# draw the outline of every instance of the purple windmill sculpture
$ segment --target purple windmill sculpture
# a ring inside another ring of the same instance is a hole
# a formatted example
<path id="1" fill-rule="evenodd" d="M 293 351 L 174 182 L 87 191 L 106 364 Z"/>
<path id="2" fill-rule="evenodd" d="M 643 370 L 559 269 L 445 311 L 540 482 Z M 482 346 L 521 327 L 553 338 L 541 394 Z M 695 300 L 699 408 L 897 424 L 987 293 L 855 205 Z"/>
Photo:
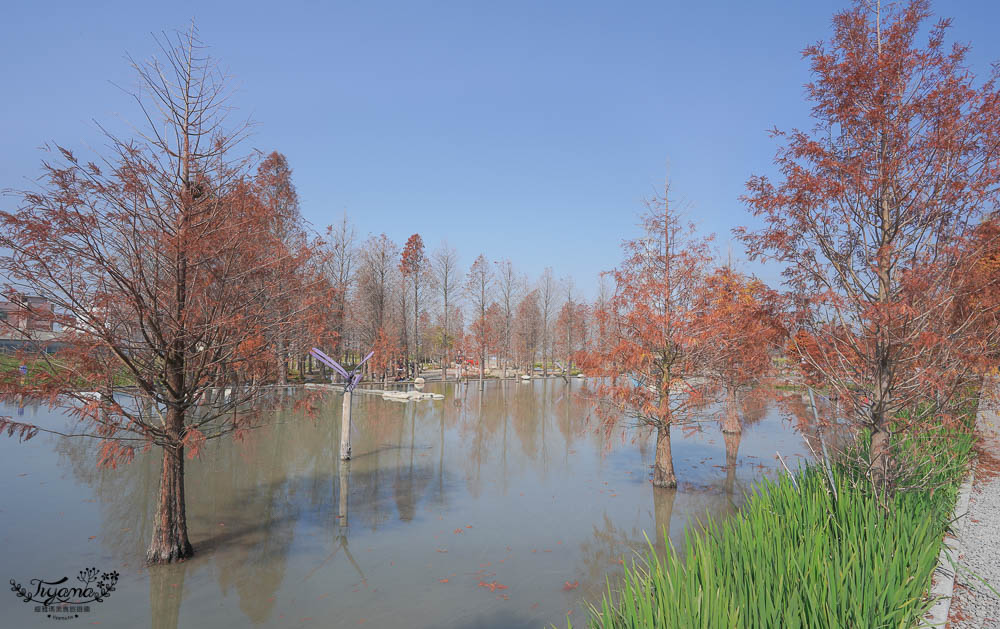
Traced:
<path id="1" fill-rule="evenodd" d="M 364 364 L 373 356 L 374 351 L 368 353 L 354 369 L 350 373 L 346 370 L 338 363 L 319 349 L 314 347 L 310 350 L 310 354 L 342 376 L 345 381 L 345 392 L 352 392 L 360 381 L 362 376 L 361 369 Z"/>

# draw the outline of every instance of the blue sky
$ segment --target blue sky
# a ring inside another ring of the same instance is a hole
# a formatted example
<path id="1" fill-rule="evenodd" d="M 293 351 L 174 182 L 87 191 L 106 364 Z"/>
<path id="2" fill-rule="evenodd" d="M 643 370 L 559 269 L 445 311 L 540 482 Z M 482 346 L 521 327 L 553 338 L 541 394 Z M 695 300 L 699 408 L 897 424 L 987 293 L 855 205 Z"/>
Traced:
<path id="1" fill-rule="evenodd" d="M 113 85 L 135 84 L 124 53 L 143 59 L 156 52 L 150 32 L 186 27 L 192 18 L 238 89 L 233 104 L 259 124 L 246 147 L 285 152 L 293 168 L 304 215 L 319 229 L 347 212 L 362 235 L 384 232 L 400 243 L 418 231 L 431 249 L 447 238 L 468 265 L 481 251 L 491 259 L 507 257 L 533 278 L 547 265 L 592 296 L 598 273 L 618 263 L 621 239 L 634 235 L 643 200 L 660 190 L 669 169 L 675 198 L 704 233 L 716 233 L 719 254 L 726 256 L 733 226 L 753 223 L 738 199 L 750 174 L 771 172 L 775 147 L 766 130 L 810 125 L 802 86 L 810 77 L 800 49 L 829 35 L 831 14 L 847 5 L 845 1 L 776 2 L 355 2 L 180 2 L 163 3 L 109 2 L 6 2 L 0 27 L 0 65 L 6 88 L 0 103 L 0 188 L 24 188 L 39 174 L 40 145 L 51 140 L 79 150 L 102 143 L 93 121 L 139 120 L 129 98 Z M 995 34 L 1000 22 L 1000 4 L 983 0 L 934 3 L 935 13 L 954 18 L 953 39 L 973 44 L 972 66 L 981 76 L 1000 54 Z M 778 276 L 774 269 L 752 268 L 771 282 Z"/>

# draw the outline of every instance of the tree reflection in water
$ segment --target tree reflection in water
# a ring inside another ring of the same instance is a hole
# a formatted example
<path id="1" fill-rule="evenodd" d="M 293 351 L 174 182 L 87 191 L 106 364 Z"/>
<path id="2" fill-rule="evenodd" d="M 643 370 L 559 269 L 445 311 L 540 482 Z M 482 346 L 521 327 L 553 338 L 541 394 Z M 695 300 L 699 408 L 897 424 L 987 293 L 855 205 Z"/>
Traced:
<path id="1" fill-rule="evenodd" d="M 650 460 L 649 435 L 636 431 L 620 437 L 596 434 L 588 423 L 590 408 L 580 382 L 543 379 L 525 385 L 492 383 L 484 390 L 455 383 L 440 385 L 445 401 L 399 404 L 359 393 L 355 400 L 354 457 L 348 462 L 339 462 L 340 403 L 333 395 L 312 419 L 291 408 L 275 413 L 273 425 L 252 431 L 242 443 L 214 442 L 211 456 L 190 461 L 187 487 L 191 538 L 199 553 L 186 563 L 133 572 L 129 577 L 148 578 L 149 612 L 154 627 L 167 629 L 197 621 L 232 626 L 282 624 L 295 614 L 350 626 L 380 609 L 424 627 L 500 622 L 501 618 L 536 627 L 557 620 L 584 595 L 600 595 L 606 580 L 621 571 L 620 561 L 645 548 L 647 534 L 658 552 L 665 552 L 662 530 L 678 541 L 686 528 L 711 515 L 717 519 L 732 513 L 761 470 L 755 465 L 740 465 L 740 454 L 767 463 L 779 438 L 783 455 L 802 440 L 775 416 L 773 403 L 757 397 L 744 402 L 744 433 L 719 439 L 705 431 L 677 443 L 678 457 L 688 456 L 688 485 L 679 490 L 654 489 L 640 471 Z M 151 506 L 157 491 L 157 461 L 141 456 L 131 465 L 114 471 L 95 468 L 95 443 L 60 439 L 56 451 L 78 481 L 91 487 L 100 505 L 101 546 L 135 571 L 151 532 Z M 507 584 L 508 601 L 476 585 L 481 579 Z M 563 592 L 565 582 L 580 582 L 579 588 Z M 145 605 L 124 599 L 119 605 Z"/>

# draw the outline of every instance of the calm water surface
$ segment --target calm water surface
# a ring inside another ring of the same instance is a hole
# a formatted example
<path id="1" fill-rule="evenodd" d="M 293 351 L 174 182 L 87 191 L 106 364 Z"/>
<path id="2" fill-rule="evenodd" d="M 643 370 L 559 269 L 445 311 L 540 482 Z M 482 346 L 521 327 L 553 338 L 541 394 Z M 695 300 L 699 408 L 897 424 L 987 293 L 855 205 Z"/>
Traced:
<path id="1" fill-rule="evenodd" d="M 35 578 L 54 580 L 90 567 L 121 573 L 116 592 L 77 619 L 56 622 L 8 592 L 0 598 L 0 626 L 202 627 L 537 627 L 585 618 L 584 598 L 599 598 L 606 579 L 621 574 L 620 562 L 666 526 L 675 542 L 700 518 L 733 514 L 754 482 L 777 471 L 776 451 L 792 466 L 808 453 L 801 436 L 772 401 L 754 406 L 741 438 L 725 440 L 714 423 L 693 434 L 674 433 L 675 463 L 681 486 L 677 491 L 654 489 L 649 482 L 654 446 L 652 435 L 636 431 L 606 439 L 595 432 L 580 381 L 537 380 L 530 383 L 490 383 L 481 395 L 476 385 L 430 384 L 426 390 L 444 393 L 446 400 L 402 403 L 355 395 L 354 459 L 344 466 L 337 460 L 341 396 L 332 394 L 315 420 L 289 410 L 276 414 L 275 425 L 255 431 L 246 441 L 217 440 L 186 467 L 189 528 L 197 556 L 179 565 L 149 568 L 142 564 L 158 482 L 159 456 L 140 456 L 133 464 L 113 470 L 98 470 L 94 441 L 40 436 L 22 445 L 14 439 L 0 439 L 2 576 L 25 584 Z M 43 407 L 0 406 L 0 414 L 52 426 L 66 422 Z"/>

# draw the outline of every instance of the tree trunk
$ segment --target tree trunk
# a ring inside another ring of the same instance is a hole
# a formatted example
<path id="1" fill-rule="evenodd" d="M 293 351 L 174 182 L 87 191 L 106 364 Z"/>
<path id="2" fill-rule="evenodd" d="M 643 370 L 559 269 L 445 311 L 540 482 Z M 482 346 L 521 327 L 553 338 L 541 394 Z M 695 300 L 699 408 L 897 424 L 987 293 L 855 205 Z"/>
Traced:
<path id="1" fill-rule="evenodd" d="M 287 358 L 285 354 L 284 342 L 282 336 L 279 334 L 276 344 L 276 356 L 278 364 L 278 384 L 282 386 L 287 385 Z"/>
<path id="2" fill-rule="evenodd" d="M 670 424 L 661 424 L 657 430 L 655 462 L 654 467 L 653 486 L 663 488 L 675 488 L 677 484 L 672 457 L 670 430 Z"/>
<path id="3" fill-rule="evenodd" d="M 480 355 L 479 368 L 479 387 L 481 391 L 484 390 L 485 364 L 486 355 L 484 350 Z"/>
<path id="4" fill-rule="evenodd" d="M 193 555 L 193 549 L 188 538 L 185 507 L 184 482 L 184 447 L 178 444 L 175 448 L 163 447 L 163 455 L 160 485 L 152 539 L 147 554 L 147 562 L 152 564 L 167 563 L 187 558 Z"/>
<path id="5" fill-rule="evenodd" d="M 730 391 L 727 394 L 724 418 L 722 424 L 722 429 L 723 433 L 732 434 L 738 434 L 742 432 L 742 427 L 740 422 L 736 396 L 734 392 Z"/>
<path id="6" fill-rule="evenodd" d="M 738 451 L 742 435 L 739 433 L 724 433 L 723 438 L 725 443 L 726 457 L 726 478 L 724 488 L 727 494 L 732 495 L 735 489 L 736 473 L 738 458 Z"/>
<path id="7" fill-rule="evenodd" d="M 342 416 L 340 447 L 340 458 L 345 461 L 351 459 L 351 434 L 352 406 L 351 401 L 352 393 L 346 390 L 343 395 Z"/>
<path id="8" fill-rule="evenodd" d="M 872 433 L 871 439 L 870 456 L 870 464 L 872 472 L 872 478 L 876 485 L 880 485 L 884 483 L 889 476 L 891 461 L 891 454 L 889 449 L 890 441 L 889 434 L 882 422 L 878 422 Z"/>

